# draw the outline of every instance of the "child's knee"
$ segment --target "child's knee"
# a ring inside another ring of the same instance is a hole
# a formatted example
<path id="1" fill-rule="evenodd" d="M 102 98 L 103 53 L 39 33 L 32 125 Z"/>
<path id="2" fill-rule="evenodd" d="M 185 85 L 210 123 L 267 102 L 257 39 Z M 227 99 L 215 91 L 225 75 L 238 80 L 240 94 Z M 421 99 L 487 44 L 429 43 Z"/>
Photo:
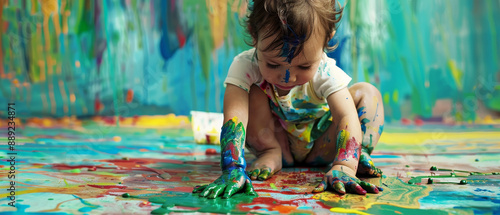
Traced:
<path id="1" fill-rule="evenodd" d="M 380 95 L 380 91 L 373 85 L 370 83 L 364 82 L 360 82 L 351 86 L 349 89 L 350 92 L 353 96 L 354 97 L 366 95 Z"/>

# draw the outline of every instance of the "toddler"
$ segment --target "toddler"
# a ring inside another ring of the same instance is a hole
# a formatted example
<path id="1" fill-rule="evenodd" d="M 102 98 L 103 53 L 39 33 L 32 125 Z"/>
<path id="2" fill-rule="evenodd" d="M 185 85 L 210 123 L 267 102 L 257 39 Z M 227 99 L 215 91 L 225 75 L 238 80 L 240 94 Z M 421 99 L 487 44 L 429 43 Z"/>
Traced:
<path id="1" fill-rule="evenodd" d="M 338 8 L 336 0 L 255 0 L 249 4 L 249 13 L 247 21 L 247 30 L 251 37 L 252 49 L 243 52 L 234 58 L 225 81 L 226 87 L 224 98 L 224 123 L 221 134 L 221 163 L 222 175 L 211 184 L 197 187 L 192 192 L 199 192 L 202 197 L 215 198 L 219 196 L 227 198 L 240 191 L 250 195 L 257 195 L 250 180 L 266 180 L 282 168 L 300 165 L 307 166 L 328 166 L 329 170 L 324 176 L 322 181 L 313 191 L 320 192 L 330 189 L 341 194 L 349 193 L 366 194 L 367 192 L 378 193 L 381 188 L 372 184 L 359 180 L 356 175 L 380 177 L 382 173 L 372 162 L 370 155 L 383 130 L 384 114 L 380 92 L 373 85 L 366 83 L 358 83 L 348 87 L 351 78 L 337 66 L 335 60 L 328 58 L 325 52 L 334 49 L 327 44 L 334 35 L 342 14 L 342 8 Z M 257 158 L 247 170 L 244 155 L 245 142 L 247 148 L 255 154 Z"/>

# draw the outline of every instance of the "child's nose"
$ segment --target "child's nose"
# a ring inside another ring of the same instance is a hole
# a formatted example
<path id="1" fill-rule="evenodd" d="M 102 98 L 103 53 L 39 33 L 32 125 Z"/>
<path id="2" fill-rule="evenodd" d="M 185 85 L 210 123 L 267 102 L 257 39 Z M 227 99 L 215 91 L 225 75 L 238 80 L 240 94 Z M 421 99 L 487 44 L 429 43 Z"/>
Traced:
<path id="1" fill-rule="evenodd" d="M 293 83 L 294 82 L 295 82 L 297 78 L 295 74 L 292 72 L 290 72 L 289 80 L 288 81 Z"/>
<path id="2" fill-rule="evenodd" d="M 288 70 L 289 72 L 288 82 L 292 82 L 292 83 L 296 81 L 297 77 L 295 73 L 290 69 Z"/>

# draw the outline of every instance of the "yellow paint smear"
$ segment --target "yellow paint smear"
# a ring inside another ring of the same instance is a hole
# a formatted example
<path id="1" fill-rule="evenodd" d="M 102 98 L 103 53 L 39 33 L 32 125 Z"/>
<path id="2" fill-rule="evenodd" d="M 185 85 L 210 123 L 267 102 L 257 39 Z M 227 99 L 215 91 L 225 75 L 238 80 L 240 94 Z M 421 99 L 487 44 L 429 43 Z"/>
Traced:
<path id="1" fill-rule="evenodd" d="M 371 215 L 368 213 L 363 212 L 356 210 L 352 209 L 348 209 L 336 207 L 335 208 L 331 208 L 330 210 L 331 212 L 342 213 L 358 214 L 363 215 Z"/>
<path id="2" fill-rule="evenodd" d="M 208 0 L 206 2 L 209 12 L 209 21 L 211 29 L 212 36 L 215 48 L 218 48 L 222 46 L 224 39 L 224 35 L 226 30 L 225 28 L 227 21 L 227 8 L 228 4 L 227 0 L 223 0 L 213 1 Z"/>
<path id="3" fill-rule="evenodd" d="M 500 132 L 481 132 L 477 131 L 473 132 L 451 132 L 438 131 L 434 132 L 429 132 L 407 133 L 383 133 L 379 141 L 383 143 L 388 145 L 395 144 L 399 145 L 403 144 L 410 145 L 420 145 L 429 141 L 440 142 L 437 140 L 444 140 L 451 141 L 456 140 L 477 139 L 486 140 L 490 139 L 493 140 L 497 140 L 500 136 Z"/>
<path id="4" fill-rule="evenodd" d="M 463 72 L 459 69 L 457 67 L 455 61 L 449 59 L 448 64 L 449 67 L 458 89 L 461 90 L 462 90 L 462 82 Z"/>

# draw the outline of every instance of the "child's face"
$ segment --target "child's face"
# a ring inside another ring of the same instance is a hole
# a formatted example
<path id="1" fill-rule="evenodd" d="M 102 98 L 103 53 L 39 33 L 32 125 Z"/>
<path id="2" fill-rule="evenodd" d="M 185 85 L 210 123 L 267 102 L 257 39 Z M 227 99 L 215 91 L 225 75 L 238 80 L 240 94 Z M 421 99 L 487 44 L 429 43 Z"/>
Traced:
<path id="1" fill-rule="evenodd" d="M 263 77 L 267 82 L 272 84 L 276 87 L 283 93 L 287 93 L 295 86 L 304 84 L 311 80 L 318 69 L 323 53 L 323 41 L 324 37 L 322 32 L 314 31 L 313 35 L 306 41 L 301 52 L 292 59 L 290 63 L 286 62 L 286 57 L 280 57 L 281 50 L 262 51 L 274 40 L 274 35 L 263 40 L 259 39 L 257 46 L 258 63 L 260 71 Z"/>

